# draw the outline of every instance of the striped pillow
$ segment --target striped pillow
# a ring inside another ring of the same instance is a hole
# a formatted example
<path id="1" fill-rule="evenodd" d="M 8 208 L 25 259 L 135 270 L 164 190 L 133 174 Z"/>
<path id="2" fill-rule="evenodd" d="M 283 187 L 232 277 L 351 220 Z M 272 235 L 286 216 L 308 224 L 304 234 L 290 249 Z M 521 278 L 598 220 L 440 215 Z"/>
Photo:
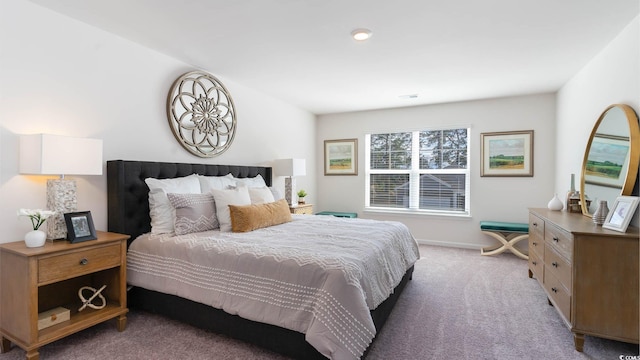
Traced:
<path id="1" fill-rule="evenodd" d="M 203 194 L 186 194 L 168 193 L 167 196 L 171 204 L 175 209 L 176 214 L 174 224 L 174 231 L 176 235 L 180 235 L 211 230 L 219 228 L 219 223 L 216 214 L 216 210 L 213 195 L 209 193 Z"/>

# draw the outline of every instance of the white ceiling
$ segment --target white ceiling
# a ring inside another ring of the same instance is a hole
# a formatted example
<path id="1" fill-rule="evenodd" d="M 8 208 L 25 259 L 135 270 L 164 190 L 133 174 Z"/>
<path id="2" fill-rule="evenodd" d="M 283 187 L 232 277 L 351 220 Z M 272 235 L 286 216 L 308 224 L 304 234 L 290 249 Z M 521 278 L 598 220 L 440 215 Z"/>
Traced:
<path id="1" fill-rule="evenodd" d="M 640 11 L 638 0 L 380 0 L 31 0 L 36 3 L 161 52 L 217 76 L 264 92 L 316 114 L 428 104 L 495 97 L 556 91 L 614 38 Z M 370 40 L 360 43 L 350 37 L 351 30 L 361 27 L 370 28 L 374 33 Z M 416 99 L 403 99 L 399 96 L 417 94 Z"/>

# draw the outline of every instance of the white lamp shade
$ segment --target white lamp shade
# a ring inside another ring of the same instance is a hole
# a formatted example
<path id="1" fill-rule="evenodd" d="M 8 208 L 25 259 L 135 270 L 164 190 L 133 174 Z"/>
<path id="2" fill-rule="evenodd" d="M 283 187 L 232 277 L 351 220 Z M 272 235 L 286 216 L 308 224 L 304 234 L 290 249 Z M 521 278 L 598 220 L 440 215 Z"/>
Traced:
<path id="1" fill-rule="evenodd" d="M 20 135 L 19 170 L 21 174 L 60 175 L 102 175 L 102 158 L 103 144 L 101 139 L 94 139 L 80 138 L 43 134 L 36 134 L 32 135 Z"/>
<path id="2" fill-rule="evenodd" d="M 298 176 L 306 176 L 306 163 L 305 159 L 280 159 L 275 161 L 274 166 L 274 172 L 276 175 L 293 177 Z"/>

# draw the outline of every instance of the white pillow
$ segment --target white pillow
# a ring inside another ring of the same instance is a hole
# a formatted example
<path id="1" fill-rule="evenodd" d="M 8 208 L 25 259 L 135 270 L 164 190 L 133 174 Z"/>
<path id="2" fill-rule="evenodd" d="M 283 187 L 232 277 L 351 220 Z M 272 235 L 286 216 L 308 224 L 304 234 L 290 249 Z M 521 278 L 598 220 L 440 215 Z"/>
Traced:
<path id="1" fill-rule="evenodd" d="M 275 201 L 279 200 L 284 199 L 284 194 L 279 190 L 274 187 L 269 187 L 269 189 L 271 192 Z"/>
<path id="2" fill-rule="evenodd" d="M 254 188 L 248 188 L 249 195 L 251 200 L 251 204 L 255 204 L 270 203 L 275 201 L 274 197 L 270 189 L 266 187 L 256 187 Z"/>
<path id="3" fill-rule="evenodd" d="M 193 174 L 185 177 L 169 179 L 164 179 L 146 178 L 145 182 L 149 188 L 149 201 L 151 224 L 151 233 L 157 234 L 174 232 L 174 228 L 175 210 L 169 201 L 166 193 L 188 193 L 195 194 L 200 193 L 200 184 L 197 175 Z"/>
<path id="4" fill-rule="evenodd" d="M 261 187 L 265 187 L 267 186 L 263 178 L 259 173 L 258 175 L 252 178 L 234 178 L 237 182 L 245 184 L 246 186 L 250 188 Z"/>
<path id="5" fill-rule="evenodd" d="M 251 205 L 251 199 L 249 195 L 248 188 L 244 186 L 239 186 L 232 189 L 226 189 L 222 190 L 216 189 L 211 190 L 211 193 L 214 197 L 218 221 L 220 225 L 220 231 L 225 232 L 230 232 L 232 229 L 229 205 Z"/>
<path id="6" fill-rule="evenodd" d="M 226 189 L 230 186 L 235 186 L 236 182 L 231 174 L 228 174 L 224 176 L 206 176 L 198 175 L 198 179 L 200 184 L 200 189 L 202 193 L 208 193 L 212 190 L 215 189 L 219 190 Z"/>

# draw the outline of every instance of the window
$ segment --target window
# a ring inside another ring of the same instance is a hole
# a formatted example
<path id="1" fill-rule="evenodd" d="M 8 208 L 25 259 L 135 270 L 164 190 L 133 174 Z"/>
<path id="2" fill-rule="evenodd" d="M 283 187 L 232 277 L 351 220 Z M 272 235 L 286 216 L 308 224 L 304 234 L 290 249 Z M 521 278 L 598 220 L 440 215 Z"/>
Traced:
<path id="1" fill-rule="evenodd" d="M 370 210 L 387 210 L 464 215 L 469 215 L 469 172 L 468 161 L 469 151 L 468 140 L 469 128 L 431 130 L 378 134 L 367 134 L 365 138 L 366 158 L 366 208 Z"/>

